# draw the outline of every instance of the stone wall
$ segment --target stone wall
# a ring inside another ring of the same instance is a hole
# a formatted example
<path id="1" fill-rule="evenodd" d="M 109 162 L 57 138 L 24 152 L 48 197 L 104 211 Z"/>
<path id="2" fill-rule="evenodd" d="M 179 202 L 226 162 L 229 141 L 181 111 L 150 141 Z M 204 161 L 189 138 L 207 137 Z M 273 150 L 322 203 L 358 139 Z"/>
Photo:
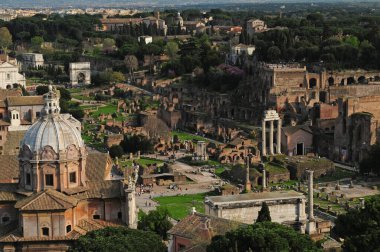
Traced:
<path id="1" fill-rule="evenodd" d="M 206 203 L 205 208 L 205 213 L 211 215 L 235 221 L 251 224 L 255 222 L 258 216 L 258 212 L 260 211 L 262 206 L 260 201 L 258 204 L 250 206 L 233 207 L 231 206 L 227 207 L 222 207 L 222 209 L 211 209 Z M 295 199 L 293 202 L 281 203 L 277 201 L 270 201 L 269 199 L 267 203 L 269 208 L 272 221 L 273 222 L 281 223 L 286 222 L 293 222 L 298 221 L 299 213 L 299 204 Z"/>

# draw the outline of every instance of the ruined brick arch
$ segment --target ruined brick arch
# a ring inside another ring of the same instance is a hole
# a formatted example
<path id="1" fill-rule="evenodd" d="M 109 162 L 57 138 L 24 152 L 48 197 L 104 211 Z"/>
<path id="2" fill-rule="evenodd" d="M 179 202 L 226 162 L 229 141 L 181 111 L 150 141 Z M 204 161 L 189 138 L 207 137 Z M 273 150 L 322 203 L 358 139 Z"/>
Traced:
<path id="1" fill-rule="evenodd" d="M 328 86 L 333 86 L 335 83 L 335 81 L 333 77 L 332 76 L 328 78 L 327 82 Z"/>
<path id="2" fill-rule="evenodd" d="M 368 82 L 367 78 L 364 76 L 360 76 L 358 79 L 358 83 L 361 84 L 367 84 Z"/>
<path id="3" fill-rule="evenodd" d="M 352 85 L 356 83 L 356 81 L 354 77 L 348 77 L 347 80 L 347 85 Z"/>

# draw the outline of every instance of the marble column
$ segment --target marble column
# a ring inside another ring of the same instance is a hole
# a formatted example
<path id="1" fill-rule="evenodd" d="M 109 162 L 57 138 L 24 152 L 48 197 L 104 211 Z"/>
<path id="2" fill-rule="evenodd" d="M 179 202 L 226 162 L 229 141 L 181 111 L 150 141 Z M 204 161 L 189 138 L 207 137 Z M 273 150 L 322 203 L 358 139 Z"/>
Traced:
<path id="1" fill-rule="evenodd" d="M 273 139 L 274 129 L 274 124 L 273 120 L 271 121 L 270 122 L 270 136 L 269 140 L 270 150 L 270 155 L 274 155 Z"/>
<path id="2" fill-rule="evenodd" d="M 277 154 L 281 154 L 281 134 L 282 120 L 280 119 L 276 122 L 278 122 L 277 129 Z"/>
<path id="3" fill-rule="evenodd" d="M 266 156 L 266 122 L 264 119 L 262 122 L 262 156 Z"/>
<path id="4" fill-rule="evenodd" d="M 308 173 L 309 180 L 308 183 L 308 191 L 309 215 L 309 220 L 314 220 L 313 202 L 313 171 L 309 170 Z"/>
<path id="5" fill-rule="evenodd" d="M 262 185 L 263 189 L 266 189 L 267 180 L 266 177 L 266 171 L 264 167 L 262 174 Z"/>

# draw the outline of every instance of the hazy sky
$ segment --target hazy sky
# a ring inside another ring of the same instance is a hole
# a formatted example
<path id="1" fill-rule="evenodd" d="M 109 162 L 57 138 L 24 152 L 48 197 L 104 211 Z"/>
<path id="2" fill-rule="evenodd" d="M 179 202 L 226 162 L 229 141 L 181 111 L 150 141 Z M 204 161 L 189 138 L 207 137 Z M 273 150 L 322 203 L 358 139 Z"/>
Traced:
<path id="1" fill-rule="evenodd" d="M 226 3 L 230 4 L 233 3 L 267 3 L 274 2 L 279 3 L 302 2 L 308 3 L 317 2 L 324 2 L 345 1 L 343 0 L 312 0 L 314 1 L 306 0 L 239 0 L 105 0 L 107 1 L 101 0 L 0 0 L 0 7 L 19 7 L 23 8 L 46 7 L 93 7 L 108 6 L 112 7 L 123 6 L 144 6 L 149 7 L 177 5 L 211 4 Z M 374 2 L 379 0 L 368 0 Z M 354 0 L 350 1 L 354 3 Z"/>

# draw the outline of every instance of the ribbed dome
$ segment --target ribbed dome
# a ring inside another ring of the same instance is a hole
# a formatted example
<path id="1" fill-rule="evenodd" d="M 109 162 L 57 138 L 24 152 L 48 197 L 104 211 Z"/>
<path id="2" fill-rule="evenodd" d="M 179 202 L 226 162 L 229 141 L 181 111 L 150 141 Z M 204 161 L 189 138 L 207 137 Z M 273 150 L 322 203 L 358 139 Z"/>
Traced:
<path id="1" fill-rule="evenodd" d="M 84 144 L 79 131 L 71 122 L 73 118 L 66 118 L 60 115 L 60 110 L 59 103 L 60 93 L 56 89 L 49 85 L 49 92 L 43 95 L 45 104 L 42 110 L 42 117 L 31 126 L 26 133 L 22 142 L 22 146 L 27 145 L 30 149 L 30 151 L 40 153 L 45 146 L 50 146 L 57 154 L 61 151 L 66 150 L 68 146 L 73 145 L 78 149 L 84 146 Z"/>
<path id="2" fill-rule="evenodd" d="M 31 151 L 34 152 L 40 153 L 45 146 L 51 146 L 54 150 L 57 153 L 66 149 L 69 145 L 74 145 L 78 148 L 84 147 L 84 144 L 80 133 L 78 130 L 69 120 L 65 120 L 61 115 L 47 115 L 34 123 L 28 130 L 25 135 L 23 140 L 22 145 L 28 145 Z"/>

